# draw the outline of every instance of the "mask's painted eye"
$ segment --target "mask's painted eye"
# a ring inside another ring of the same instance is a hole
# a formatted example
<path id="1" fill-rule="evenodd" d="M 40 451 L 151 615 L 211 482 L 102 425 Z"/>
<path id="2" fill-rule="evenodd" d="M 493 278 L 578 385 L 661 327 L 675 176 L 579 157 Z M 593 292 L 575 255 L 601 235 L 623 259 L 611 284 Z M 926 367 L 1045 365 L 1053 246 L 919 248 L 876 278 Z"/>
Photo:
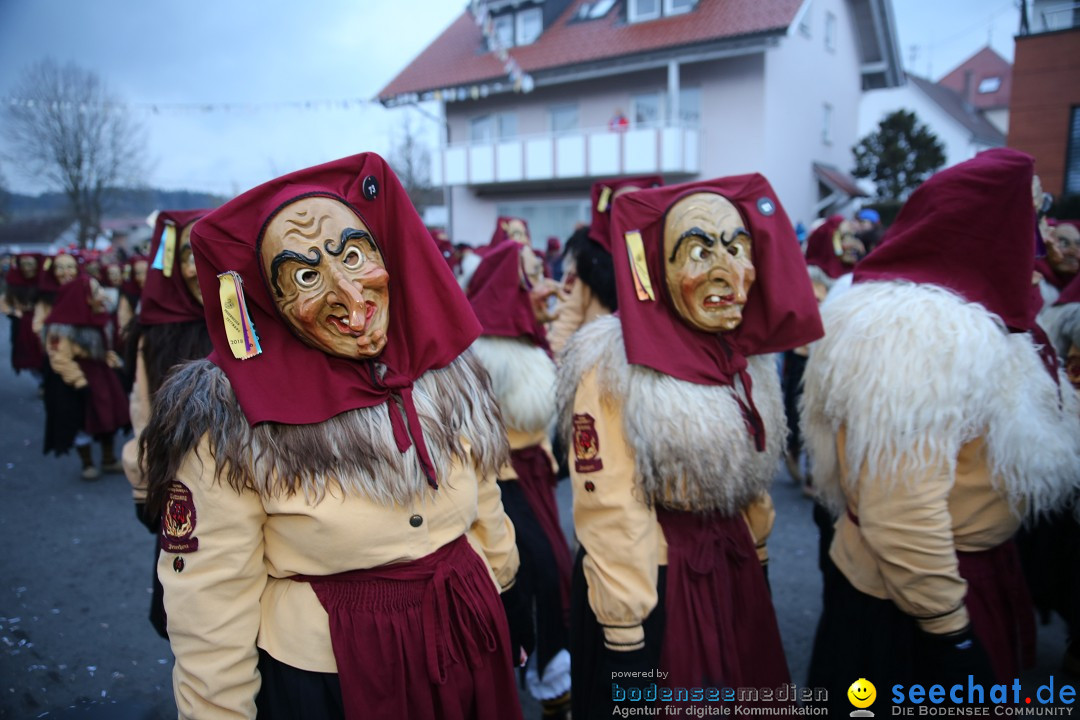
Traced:
<path id="1" fill-rule="evenodd" d="M 364 254 L 357 247 L 349 247 L 346 251 L 342 259 L 342 262 L 346 268 L 353 270 L 357 269 L 362 266 L 365 260 Z"/>
<path id="2" fill-rule="evenodd" d="M 319 274 L 317 270 L 309 268 L 303 268 L 296 271 L 294 277 L 298 286 L 306 289 L 314 287 L 317 283 L 319 279 Z"/>
<path id="3" fill-rule="evenodd" d="M 701 245 L 694 245 L 690 250 L 689 254 L 692 260 L 697 261 L 701 261 L 709 257 L 710 253 L 708 249 Z"/>
<path id="4" fill-rule="evenodd" d="M 748 250 L 744 242 L 738 240 L 731 244 L 727 249 L 730 255 L 736 258 L 744 258 L 748 256 Z"/>

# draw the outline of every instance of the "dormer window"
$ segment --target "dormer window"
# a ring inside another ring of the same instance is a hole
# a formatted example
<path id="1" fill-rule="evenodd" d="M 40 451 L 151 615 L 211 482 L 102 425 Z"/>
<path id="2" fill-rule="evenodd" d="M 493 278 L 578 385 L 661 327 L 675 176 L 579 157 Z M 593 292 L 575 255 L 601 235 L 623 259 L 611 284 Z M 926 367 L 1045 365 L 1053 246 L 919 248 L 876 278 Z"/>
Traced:
<path id="1" fill-rule="evenodd" d="M 539 38 L 543 30 L 543 13 L 541 7 L 532 7 L 514 12 L 507 12 L 491 17 L 492 33 L 489 39 L 489 50 L 494 50 L 496 45 L 507 48 L 532 44 Z"/>
<path id="2" fill-rule="evenodd" d="M 517 45 L 530 45 L 540 36 L 543 29 L 543 20 L 542 11 L 540 7 L 535 7 L 516 12 L 516 35 L 515 37 Z"/>
<path id="3" fill-rule="evenodd" d="M 492 18 L 492 35 L 494 42 L 491 44 L 497 43 L 505 48 L 514 46 L 514 14 L 508 14 Z"/>
<path id="4" fill-rule="evenodd" d="M 628 0 L 628 20 L 633 23 L 656 19 L 661 17 L 682 14 L 693 10 L 699 0 Z"/>
<path id="5" fill-rule="evenodd" d="M 1001 76 L 994 76 L 982 79 L 979 84 L 977 89 L 979 94 L 987 94 L 997 92 L 1001 86 Z"/>

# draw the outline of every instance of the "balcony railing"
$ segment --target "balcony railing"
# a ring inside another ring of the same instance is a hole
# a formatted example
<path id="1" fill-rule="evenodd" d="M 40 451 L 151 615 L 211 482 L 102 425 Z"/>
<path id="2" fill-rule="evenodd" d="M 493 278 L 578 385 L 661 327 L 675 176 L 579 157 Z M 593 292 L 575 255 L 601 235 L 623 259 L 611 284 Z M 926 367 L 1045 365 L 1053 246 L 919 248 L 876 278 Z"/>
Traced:
<path id="1" fill-rule="evenodd" d="M 1032 31 L 1036 33 L 1049 32 L 1068 29 L 1080 26 L 1080 2 L 1064 2 L 1064 3 L 1042 6 L 1035 9 L 1032 27 Z"/>
<path id="2" fill-rule="evenodd" d="M 432 178 L 435 185 L 482 185 L 544 181 L 581 178 L 599 178 L 630 174 L 697 174 L 700 167 L 699 132 L 696 128 L 666 126 L 615 131 L 605 128 L 531 136 L 481 143 L 452 144 L 439 150 L 433 158 Z"/>

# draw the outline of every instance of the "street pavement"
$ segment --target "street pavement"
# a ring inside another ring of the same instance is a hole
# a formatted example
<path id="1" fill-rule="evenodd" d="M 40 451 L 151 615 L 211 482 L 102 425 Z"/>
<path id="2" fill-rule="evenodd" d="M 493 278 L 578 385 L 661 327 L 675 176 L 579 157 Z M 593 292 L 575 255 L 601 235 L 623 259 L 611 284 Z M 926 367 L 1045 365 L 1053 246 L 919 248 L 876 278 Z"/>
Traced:
<path id="1" fill-rule="evenodd" d="M 96 718 L 114 720 L 155 720 L 176 717 L 171 691 L 172 656 L 167 642 L 156 635 L 148 621 L 154 539 L 134 517 L 128 483 L 122 475 L 107 475 L 94 482 L 81 481 L 75 453 L 59 458 L 42 455 L 43 411 L 35 380 L 25 373 L 15 377 L 9 366 L 8 332 L 0 332 L 0 678 L 0 718 Z M 816 621 L 821 609 L 821 583 L 817 563 L 817 531 L 811 519 L 811 503 L 781 468 L 772 489 L 778 517 L 769 543 L 771 588 L 794 683 L 804 685 Z M 1024 680 L 1041 683 L 1058 670 L 1064 647 L 1064 626 L 1058 621 L 1040 628 L 1038 664 Z M 563 482 L 558 490 L 566 528 L 570 533 L 570 488 Z M 537 704 L 524 700 L 527 719 L 540 718 Z"/>

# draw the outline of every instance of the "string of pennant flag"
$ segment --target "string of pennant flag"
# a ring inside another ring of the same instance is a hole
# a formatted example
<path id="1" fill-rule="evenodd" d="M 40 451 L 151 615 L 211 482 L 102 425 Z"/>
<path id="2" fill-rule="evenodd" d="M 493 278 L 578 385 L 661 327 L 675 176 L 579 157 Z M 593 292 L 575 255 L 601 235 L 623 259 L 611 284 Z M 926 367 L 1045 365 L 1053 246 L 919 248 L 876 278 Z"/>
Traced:
<path id="1" fill-rule="evenodd" d="M 1 101 L 10 107 L 19 108 L 33 108 L 41 104 L 47 105 L 53 109 L 76 109 L 80 112 L 86 112 L 92 108 L 127 112 L 135 110 L 158 114 L 227 112 L 249 112 L 288 109 L 310 111 L 340 109 L 348 110 L 354 107 L 370 106 L 379 104 L 377 100 L 357 98 L 262 102 L 186 103 L 163 103 L 143 102 L 95 104 L 70 101 L 42 101 L 34 98 L 16 97 L 8 97 Z"/>

